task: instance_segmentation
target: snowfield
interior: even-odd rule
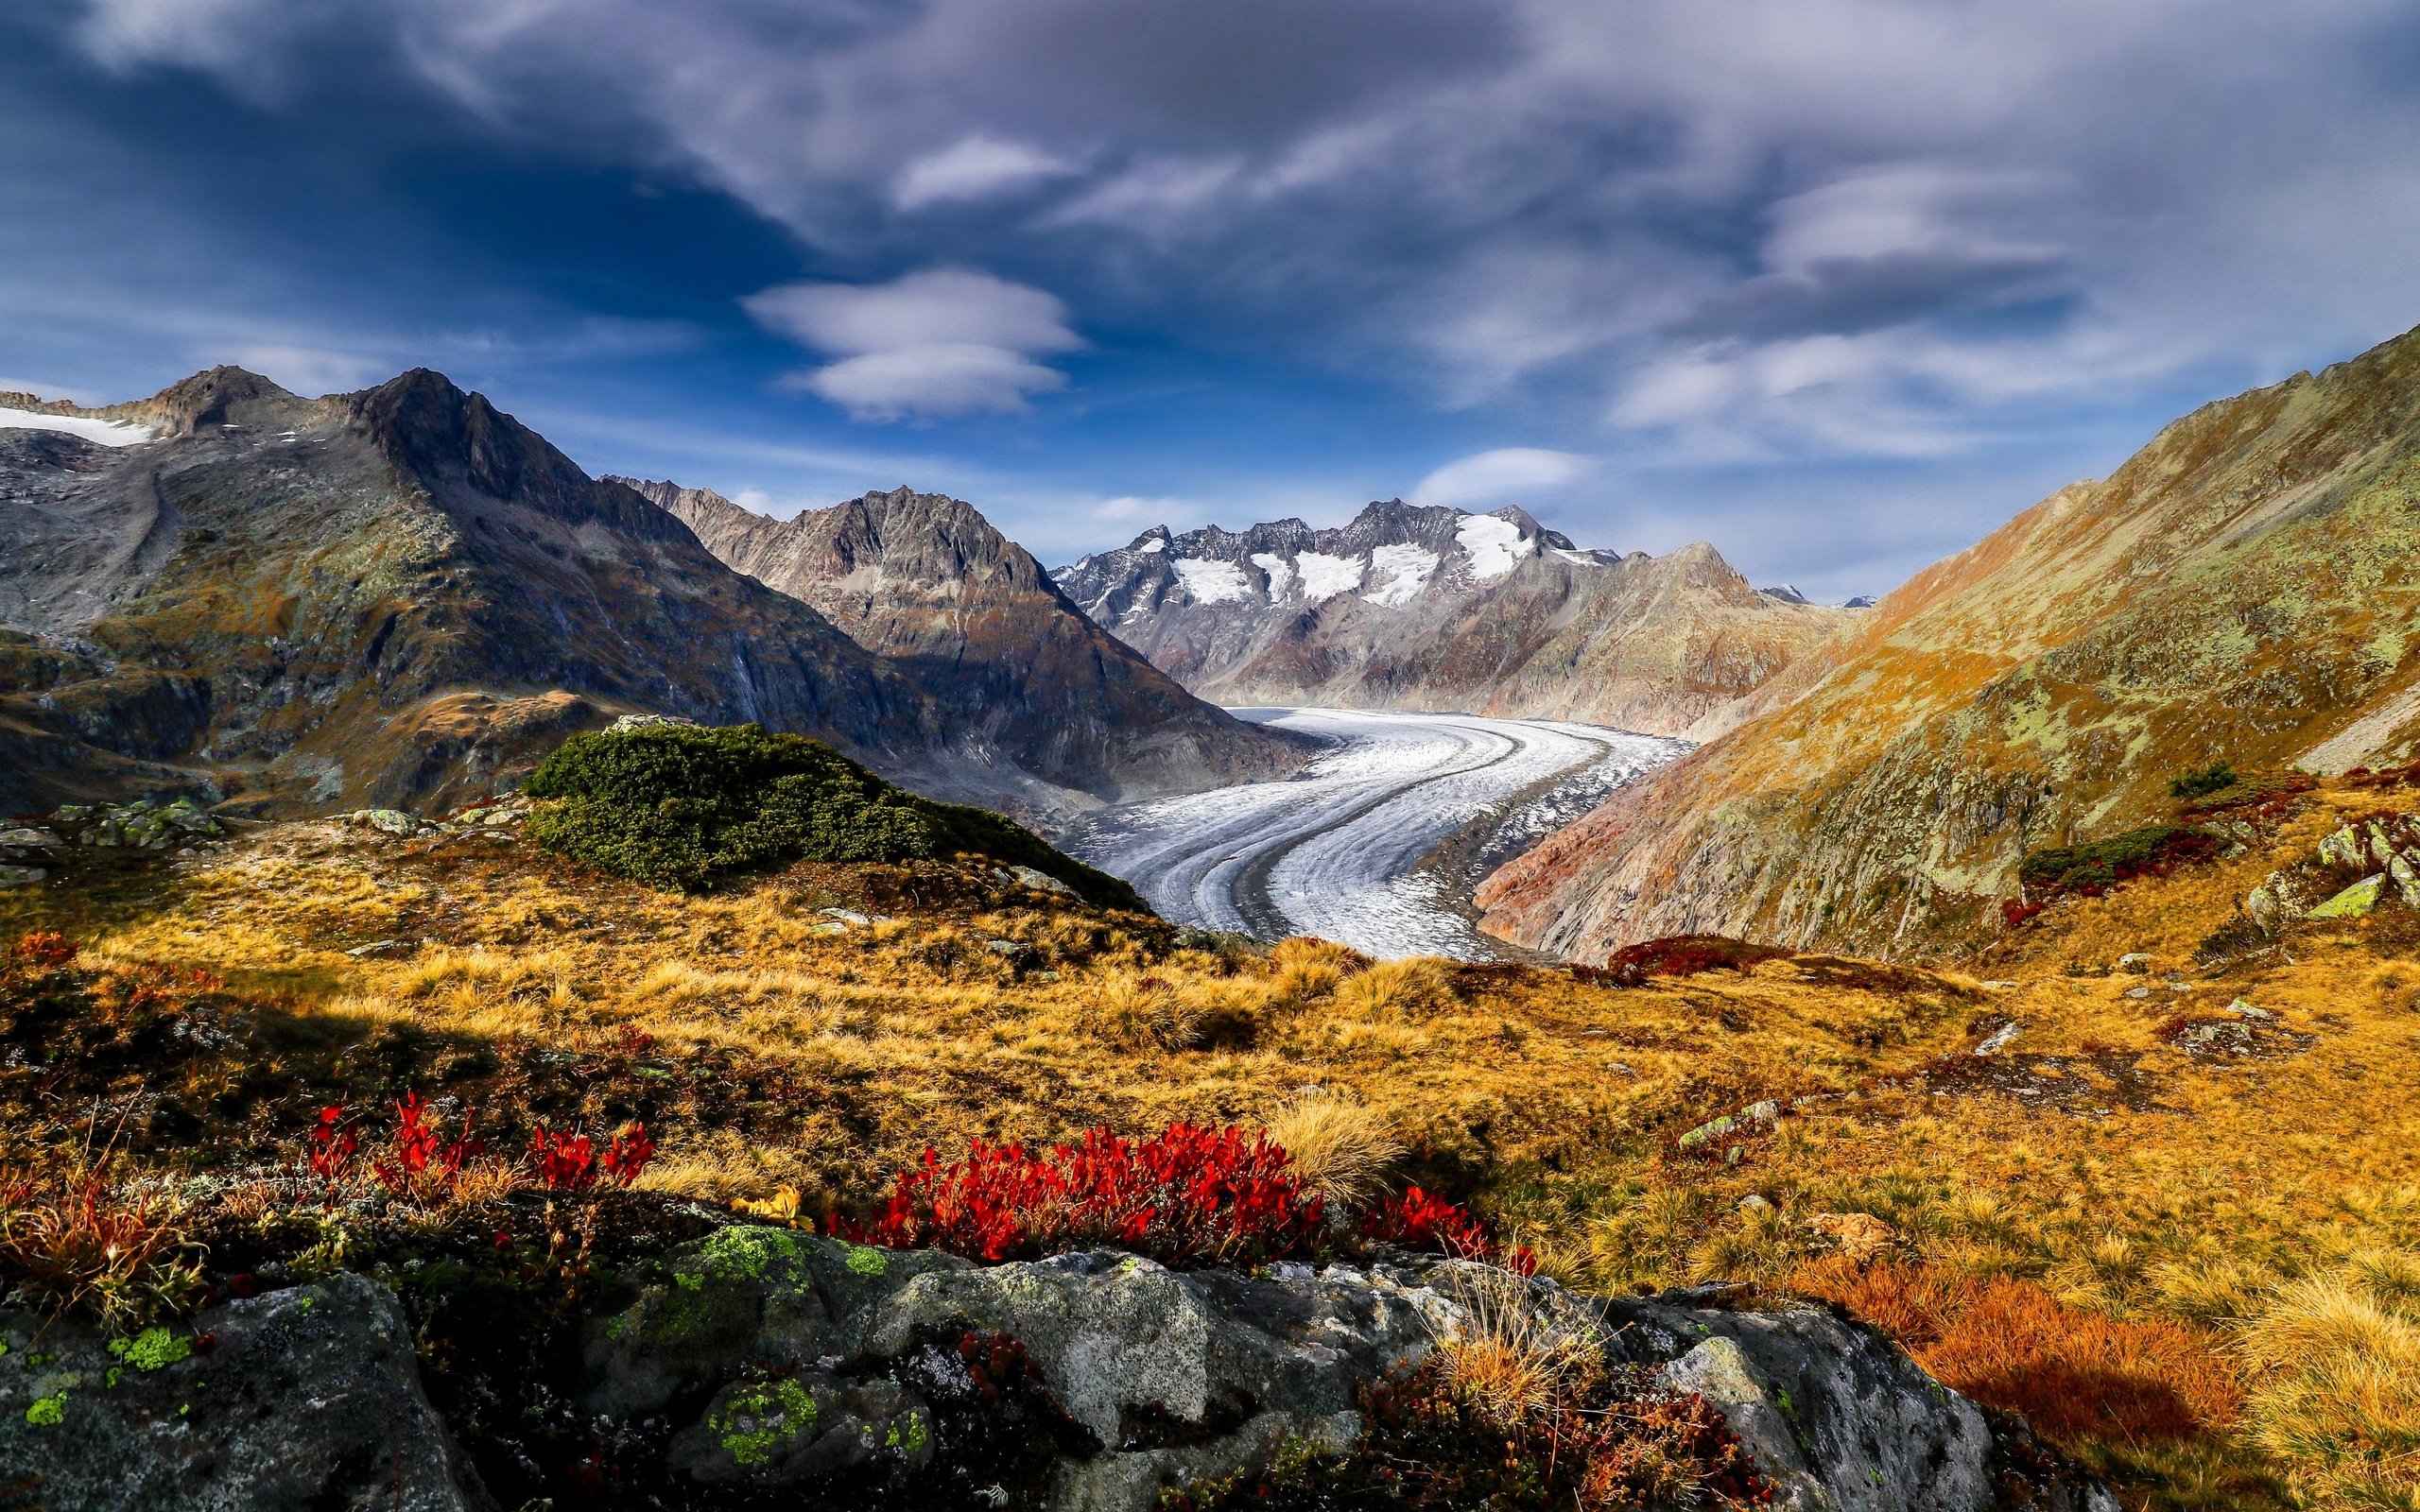
[[[1229,562],[1189,558],[1172,558],[1172,565],[1184,589],[1197,603],[1209,604],[1240,600],[1253,596],[1253,592],[1240,567]]]
[[[153,432],[147,427],[130,423],[0,407],[0,429],[38,429],[65,433],[100,444],[113,447],[138,444],[153,439]]]
[[[1457,531],[1458,541],[1469,559],[1471,575],[1475,580],[1485,581],[1506,575],[1535,550],[1536,542],[1523,537],[1519,526],[1510,521],[1488,515],[1473,515],[1461,521]]]
[[[1336,745],[1295,778],[1098,811],[1062,843],[1070,853],[1132,883],[1163,916],[1179,922],[1273,937],[1318,935],[1382,958],[1438,954],[1474,961],[1507,958],[1506,948],[1476,931],[1466,915],[1476,874],[1590,807],[1615,787],[1687,751],[1686,743],[1581,724],[1367,711],[1269,708],[1234,710],[1239,717],[1327,737]],[[1466,839],[1471,861],[1459,868],[1423,865],[1441,842]]]

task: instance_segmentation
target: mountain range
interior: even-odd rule
[[[1756,590],[1704,542],[1659,557],[1580,549],[1515,507],[1486,514],[1392,500],[1369,504],[1348,525],[1322,530],[1291,518],[1232,533],[1215,526],[1178,535],[1157,526],[1118,550],[1088,556],[1052,576],[1082,610],[1197,695],[1225,704],[1271,703],[1408,709],[1579,720],[1704,740],[1728,729],[1735,705],[1858,614],[1811,605],[1792,589]]]
[[[968,678],[1035,705],[1064,696],[1058,665],[1036,693],[1021,649],[970,636],[945,666],[869,649],[813,605],[724,564],[680,517],[620,483],[593,479],[535,432],[425,369],[361,392],[305,400],[241,369],[218,368],[136,403],[94,408],[0,394],[0,809],[21,811],[130,791],[194,793],[264,815],[364,804],[443,805],[493,792],[570,732],[636,712],[811,732],[923,790],[1032,814],[1172,783],[1201,785],[1283,770],[1303,753],[1287,739],[1239,724],[1101,645],[1097,683],[1119,682],[1135,727],[1101,748],[1082,730],[1055,742],[963,716]],[[1071,612],[1062,639],[1080,644],[1091,631]]]
[[[2208,405],[2172,423],[2107,479],[2064,488],[1973,547],[1930,567],[1742,700],[1737,730],[1634,785],[1495,874],[1479,891],[1486,927],[1503,937],[1584,960],[1638,940],[1694,931],[1908,954],[1956,943],[1997,926],[1994,902],[2016,897],[2015,868],[2028,850],[2097,839],[2169,815],[2171,780],[2210,764],[2334,772],[2410,757],[2420,735],[2420,332],[2342,364]]]
[[[1022,768],[1104,799],[1198,788],[1288,769],[1314,747],[1279,730],[1260,730],[1193,696],[1130,647],[1085,618],[1037,561],[962,501],[900,487],[778,522],[751,512],[712,491],[632,479],[608,479],[627,486],[681,520],[727,565],[813,607],[862,646],[890,662],[929,694],[956,731],[981,749],[1010,753]]]

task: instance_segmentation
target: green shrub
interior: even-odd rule
[[[2232,786],[2239,781],[2238,773],[2224,761],[2221,760],[2200,768],[2191,769],[2172,779],[2169,784],[2170,796],[2181,800],[2198,799]]]
[[[2019,880],[2035,894],[2036,902],[2065,892],[2093,895],[2145,874],[2208,860],[2220,853],[2223,842],[2204,830],[2184,826],[2159,825],[2135,830],[2085,845],[2040,850],[2026,854],[2019,865]]]
[[[666,725],[574,736],[545,760],[524,787],[530,797],[547,800],[530,816],[528,834],[549,850],[654,885],[698,890],[725,874],[781,867],[796,861],[897,862],[971,854],[1042,870],[1099,905],[1148,911],[1127,884],[1065,856],[1021,827],[989,811],[934,801],[898,788],[815,740],[759,728]]]

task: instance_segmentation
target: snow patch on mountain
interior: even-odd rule
[[[1179,558],[1171,559],[1171,563],[1184,591],[1198,603],[1210,604],[1241,600],[1252,596],[1252,589],[1240,567],[1228,562]]]
[[[1438,554],[1411,544],[1392,544],[1375,547],[1372,554],[1371,571],[1375,583],[1362,595],[1365,600],[1387,608],[1399,608],[1411,601],[1427,583],[1442,559]]]
[[[1339,557],[1311,551],[1299,552],[1296,560],[1302,576],[1305,597],[1312,602],[1322,602],[1357,588],[1362,581],[1365,566],[1359,558]]]
[[[9,408],[0,408],[0,429],[36,429],[64,433],[106,446],[118,447],[140,444],[155,438],[151,428],[130,423]]]
[[[1456,538],[1469,560],[1471,575],[1475,580],[1485,581],[1510,574],[1520,561],[1534,553],[1536,543],[1513,522],[1490,515],[1473,515],[1460,522]]]
[[[1272,553],[1254,553],[1250,559],[1269,576],[1269,596],[1272,601],[1285,597],[1296,575],[1294,566],[1282,556]]]

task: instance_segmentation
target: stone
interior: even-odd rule
[[[1737,1207],[1741,1211],[1754,1214],[1764,1214],[1776,1211],[1773,1204],[1760,1194],[1751,1193],[1740,1198]]]
[[[828,907],[819,911],[821,916],[835,920],[843,925],[867,926],[874,922],[873,917],[864,913],[838,907]]]
[[[408,1321],[392,1292],[376,1281],[350,1274],[209,1309],[187,1326],[166,1326],[113,1342],[83,1320],[0,1311],[0,1486],[19,1486],[30,1503],[73,1512],[231,1512],[234,1509],[346,1508],[346,1512],[468,1512],[492,1505],[422,1390]]]
[[[0,831],[0,847],[24,849],[28,848],[49,848],[59,844],[58,836],[45,829],[20,827]]]
[[[409,815],[398,810],[389,809],[363,810],[359,818],[362,824],[386,833],[400,835],[410,835],[419,828],[418,821]]]
[[[47,875],[46,869],[42,868],[11,865],[0,865],[0,887],[26,885],[43,881]]]
[[[2274,1021],[2275,1015],[2272,1012],[2255,1005],[2241,998],[2237,998],[2227,1005],[2224,1011],[2237,1017],[2263,1021]]]
[[[2152,989],[2147,987],[2138,987],[2128,989],[2124,994],[2125,997],[2135,1000],[2148,999],[2152,994]]]
[[[912,1491],[921,1464],[918,1426],[946,1396],[959,1350],[935,1344],[974,1335],[1012,1337],[1068,1419],[1063,1437],[1036,1448],[1046,1473],[1028,1488],[1053,1512],[1150,1512],[1165,1490],[1257,1465],[1286,1443],[1342,1453],[1362,1433],[1357,1389],[1413,1367],[1432,1347],[1472,1326],[1480,1301],[1525,1312],[1542,1335],[1601,1349],[1612,1362],[1658,1371],[1672,1389],[1702,1392],[1721,1405],[1791,1509],[1979,1511],[1995,1507],[2010,1467],[2056,1465],[2013,1427],[1998,1429],[1876,1333],[1815,1308],[1786,1306],[1747,1314],[1714,1305],[1735,1295],[1713,1287],[1654,1298],[1594,1298],[1466,1262],[1429,1259],[1357,1266],[1276,1263],[1254,1272],[1181,1272],[1111,1250],[982,1267],[947,1256],[869,1248],[784,1228],[735,1226],[683,1249],[656,1280],[608,1283],[608,1304],[588,1322],[581,1410],[631,1420],[688,1405],[673,1435],[672,1464],[692,1481],[811,1498],[820,1476],[877,1469]],[[2041,1512],[2114,1512],[2097,1487],[2057,1475],[2032,1487]],[[1849,1230],[1890,1228],[1861,1213],[1826,1215]]]
[[[2266,934],[2272,934],[2290,917],[2287,909],[2271,886],[2266,884],[2253,888],[2244,901],[2244,913]]]
[[[2388,874],[2396,888],[2399,898],[2406,906],[2420,907],[2420,869],[2407,854],[2397,853],[2388,863]]]
[[[1010,868],[1017,882],[1028,887],[1042,891],[1073,897],[1077,896],[1075,888],[1059,879],[1032,867],[1020,865]]]
[[[2313,919],[2351,919],[2364,916],[2375,908],[2382,893],[2387,878],[2382,872],[2350,885],[2312,909],[2307,917]]]
[[[2118,957],[2115,968],[2122,973],[2146,974],[2152,969],[2152,956],[2143,953],[2128,953]]]
[[[1724,1115],[1699,1125],[1682,1134],[1676,1143],[1683,1149],[1697,1148],[1720,1140],[1736,1132],[1751,1132],[1777,1125],[1781,1112],[1780,1103],[1773,1100],[1764,1100],[1751,1105],[1735,1114]]]
[[[2368,848],[2365,837],[2353,827],[2347,826],[2331,833],[2323,839],[2318,848],[2318,858],[2324,864],[2343,870],[2366,870],[2368,864]]]

